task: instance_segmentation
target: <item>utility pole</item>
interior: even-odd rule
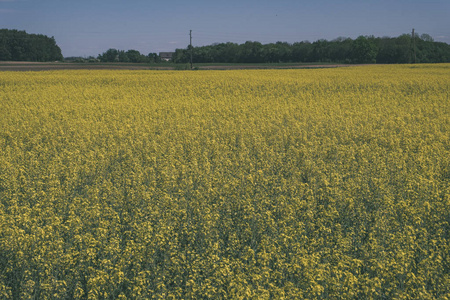
[[[412,32],[413,46],[414,62],[415,64],[416,62],[416,53],[415,38],[415,31],[413,27]]]
[[[192,30],[190,30],[190,67],[192,70],[193,66],[193,54],[192,39]]]

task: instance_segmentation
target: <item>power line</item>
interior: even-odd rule
[[[190,66],[192,70],[193,67],[193,54],[192,39],[192,30],[190,30]]]
[[[413,27],[412,31],[413,47],[414,59],[414,63],[416,63],[416,54],[415,39],[415,32]]]

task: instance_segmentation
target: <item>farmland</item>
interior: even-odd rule
[[[0,71],[32,71],[77,70],[186,70],[191,69],[189,64],[175,63],[166,62],[149,64],[141,63],[118,63],[114,62],[110,63],[105,62],[95,63],[60,62],[18,62],[12,61],[4,62],[0,61]],[[351,66],[348,64],[319,63],[248,63],[244,64],[230,63],[196,63],[192,68],[199,70],[220,70],[255,69],[292,69],[315,68],[330,68]]]
[[[392,298],[403,299],[450,299],[450,64],[427,65],[366,66],[330,69],[199,71],[64,70],[35,72],[0,72],[0,298],[7,299],[336,299]]]

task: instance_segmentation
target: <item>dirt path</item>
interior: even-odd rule
[[[86,64],[78,63],[61,63],[57,62],[53,63],[46,63],[24,62],[0,62],[0,71],[33,71],[56,70],[75,70],[79,69],[94,70],[139,70],[174,69],[170,67],[153,67],[148,65],[130,64],[96,64],[84,63]]]
[[[260,65],[262,66],[254,65],[245,65],[215,66],[202,66],[198,67],[199,69],[204,70],[223,70],[246,69],[298,69],[321,68],[328,68],[345,67],[352,66],[354,65],[336,64],[315,64],[313,65],[290,65],[276,66]]]
[[[68,63],[54,62],[50,63],[30,62],[0,62],[0,71],[34,71],[57,70],[76,70],[80,69],[93,70],[174,70],[175,68],[171,66],[154,66],[143,64],[123,64],[119,63],[115,64],[87,63]],[[235,65],[199,66],[198,69],[203,70],[225,70],[248,69],[298,69],[321,68],[330,68],[354,66],[355,65],[334,64],[330,64],[298,65],[298,64],[278,66],[271,66],[262,64],[260,65]]]

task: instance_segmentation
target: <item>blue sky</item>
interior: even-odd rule
[[[419,34],[428,32],[435,40],[450,43],[450,0],[425,1],[421,0],[377,0],[346,0],[342,1],[322,0],[311,1],[293,0],[230,0],[226,1],[200,0],[185,1],[119,0],[0,0],[0,28],[16,29],[55,37],[57,43],[61,48],[64,56],[96,56],[110,48],[124,50],[135,49],[146,55],[151,52],[173,51],[177,48],[185,48],[189,43],[189,29],[193,31],[193,45],[198,46],[230,41],[240,43],[250,40],[265,43],[284,41],[292,43],[296,41],[326,39],[330,40],[341,36],[355,38],[360,35],[395,36],[405,33],[410,33],[413,27]]]

